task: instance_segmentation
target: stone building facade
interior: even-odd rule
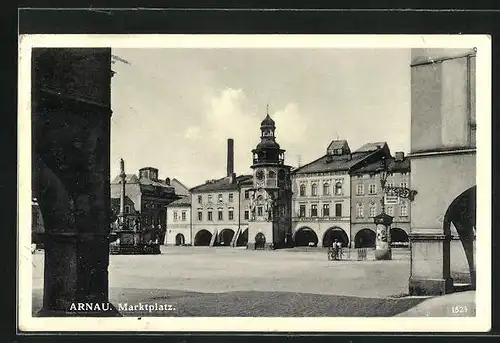
[[[293,192],[293,222],[294,242],[296,246],[303,246],[307,245],[329,247],[336,240],[342,243],[343,247],[354,247],[355,233],[351,225],[352,213],[352,173],[359,169],[381,160],[382,157],[389,153],[386,142],[372,143],[366,144],[352,153],[346,140],[333,140],[326,149],[326,154],[312,162],[295,169],[292,174]]]
[[[467,269],[466,278],[459,280],[475,288],[475,269],[474,246],[476,231],[476,76],[476,51],[472,49],[413,49],[411,65],[411,90],[412,94],[411,113],[411,185],[418,193],[411,205],[411,273],[409,283],[409,290],[411,295],[432,295],[448,293],[454,291],[454,281],[459,276],[453,273],[456,260],[459,252],[466,261]],[[460,240],[452,241],[452,227],[455,227]],[[458,250],[456,255],[452,253],[454,248]]]
[[[393,217],[393,223],[391,226],[391,243],[393,247],[408,246],[408,236],[410,232],[410,203],[408,199],[402,199],[397,197],[385,196],[380,184],[380,175],[381,161],[377,161],[352,171],[351,176],[351,232],[353,247],[375,247],[376,230],[376,226],[374,222],[374,217],[381,213],[382,207],[380,200],[385,199],[385,213]],[[388,173],[386,187],[399,187],[410,188],[410,163],[408,158],[404,156],[404,152],[396,152],[394,156],[386,154]]]
[[[227,162],[227,175],[219,179],[208,180],[203,184],[190,189],[191,197],[193,245],[198,246],[235,246],[242,233],[241,224],[249,221],[244,219],[245,212],[241,207],[242,188],[252,177],[248,175],[243,175],[237,176],[234,172],[234,143],[232,139],[228,139]]]
[[[158,176],[158,169],[151,167],[140,168],[137,174],[125,174],[125,195],[129,202],[125,204],[124,213],[127,225],[132,228],[135,218],[139,218],[140,222],[141,228],[153,228],[158,231],[159,241],[163,244],[166,230],[167,214],[167,205],[180,198],[175,192],[175,188],[171,186],[169,177],[161,181]],[[120,198],[122,191],[121,180],[121,176],[118,176],[112,180],[110,187],[111,191],[111,204],[116,203]],[[117,216],[119,213],[113,213]]]
[[[192,245],[193,241],[191,219],[191,196],[188,195],[174,201],[167,206],[167,217],[166,226],[165,245],[174,245],[178,246],[187,245]]]

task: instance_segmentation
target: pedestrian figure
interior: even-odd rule
[[[333,254],[334,260],[338,260],[338,244],[337,244],[338,242],[336,238],[332,245],[333,250]]]
[[[342,243],[337,240],[336,241],[337,258],[340,259],[342,258]]]

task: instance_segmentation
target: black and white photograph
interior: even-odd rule
[[[390,331],[485,331],[490,328],[491,260],[491,123],[491,41],[486,35],[204,35],[35,35],[19,37],[19,211],[32,214],[19,217],[19,309],[21,329],[28,331],[352,331],[367,332]]]

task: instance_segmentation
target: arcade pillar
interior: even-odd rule
[[[107,48],[89,49],[44,48],[33,49],[32,76],[33,191],[40,203],[46,231],[44,239],[45,255],[43,308],[38,315],[45,316],[110,316],[119,314],[108,302],[108,279],[110,212],[110,122],[111,50]],[[71,310],[73,303],[90,303],[93,309],[86,312],[75,312]]]

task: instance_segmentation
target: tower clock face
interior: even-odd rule
[[[259,182],[260,181],[264,180],[265,174],[263,170],[261,169],[260,169],[256,171],[256,178]]]

